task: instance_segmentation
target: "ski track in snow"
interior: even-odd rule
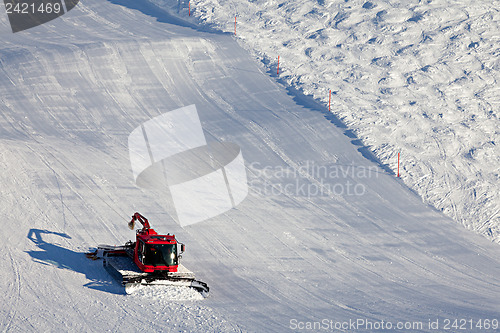
[[[423,321],[448,318],[500,319],[500,250],[497,245],[467,231],[425,204],[383,168],[365,158],[348,136],[319,111],[300,105],[241,48],[231,35],[196,27],[193,23],[181,22],[144,2],[130,0],[83,1],[68,14],[44,25],[19,34],[4,34],[0,54],[0,190],[3,221],[0,287],[8,292],[0,294],[0,331],[96,331],[281,332],[290,330],[290,320],[309,321],[365,318],[374,321]],[[158,115],[192,103],[197,105],[205,133],[210,140],[234,142],[241,147],[247,167],[251,193],[237,208],[205,222],[182,229],[167,212],[161,191],[146,191],[134,185],[126,142],[131,131],[142,123]],[[146,216],[157,231],[174,233],[188,247],[182,262],[210,286],[210,296],[204,300],[190,290],[142,288],[130,295],[103,269],[101,261],[90,261],[82,254],[99,243],[119,245],[134,237],[127,227],[129,216],[137,210]],[[263,192],[267,185],[276,190],[296,179],[301,184],[325,189],[324,195],[306,195],[299,192],[272,194]],[[368,177],[348,172],[329,180],[304,167],[308,162],[339,169],[371,170]],[[364,195],[328,192],[329,186],[349,182],[364,186]],[[265,167],[280,168],[296,174],[293,179],[263,172]],[[432,138],[444,159],[451,154],[440,135]],[[283,52],[283,80],[294,78]],[[445,181],[451,189],[457,184],[451,167]],[[385,20],[398,18],[389,10]],[[305,0],[298,5],[311,6]]]
[[[234,17],[237,16],[237,34],[240,43],[262,61],[275,76],[277,69],[277,56],[280,55],[280,81],[328,104],[328,90],[332,90],[332,111],[352,129],[383,163],[397,171],[397,152],[401,153],[401,177],[409,187],[415,190],[423,199],[464,226],[500,243],[500,160],[498,111],[500,107],[498,84],[500,78],[499,47],[500,14],[497,1],[480,1],[472,4],[468,1],[389,1],[385,0],[325,1],[302,0],[286,1],[192,0],[191,4],[192,18],[227,32],[234,32]],[[173,0],[148,0],[185,18],[188,9]]]

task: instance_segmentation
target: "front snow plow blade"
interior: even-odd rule
[[[190,271],[182,265],[179,265],[177,272],[151,273],[146,273],[139,270],[133,263],[128,256],[115,256],[117,255],[108,256],[109,253],[104,255],[103,260],[104,267],[124,285],[128,289],[140,285],[162,285],[186,287],[190,287],[200,292],[203,296],[207,297],[210,289],[206,283],[196,280],[194,273]]]
[[[188,279],[164,278],[150,278],[132,279],[128,279],[127,282],[123,281],[122,282],[124,285],[127,293],[131,293],[136,287],[141,286],[166,286],[185,287],[189,287],[194,289],[200,293],[204,298],[208,297],[209,292],[209,288],[207,284],[203,282],[193,279],[192,280]]]

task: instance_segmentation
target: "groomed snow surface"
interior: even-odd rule
[[[229,32],[234,32],[234,17],[237,16],[237,35],[241,44],[267,65],[270,73],[277,74],[277,57],[280,56],[280,77],[282,82],[301,90],[326,104],[332,91],[332,112],[344,121],[375,154],[379,160],[397,173],[397,153],[401,155],[401,176],[405,183],[429,203],[464,226],[500,243],[500,65],[500,13],[498,1],[440,0],[435,1],[349,0],[298,0],[294,1],[276,0],[191,0],[191,14],[202,22]],[[149,0],[176,13],[178,0]],[[188,6],[182,6],[178,14],[187,16]]]
[[[492,324],[500,318],[500,246],[461,227],[450,218],[426,204],[381,164],[376,161],[351,133],[314,100],[284,88],[230,35],[172,17],[144,0],[83,0],[71,12],[46,24],[15,35],[3,29],[0,59],[0,187],[2,226],[0,237],[0,330],[8,332],[247,332],[276,332],[299,331],[315,323],[343,324],[350,321],[387,324],[382,331],[437,332],[428,324],[438,322],[440,332],[448,320],[465,319],[469,332],[494,332]],[[230,142],[239,145],[244,156],[250,192],[245,200],[234,209],[209,220],[182,229],[169,214],[164,190],[144,190],[135,185],[129,159],[128,136],[135,128],[161,114],[195,103],[207,142]],[[210,286],[210,297],[199,300],[191,291],[143,288],[130,295],[103,269],[102,262],[86,259],[84,253],[98,244],[120,245],[135,236],[126,225],[134,211],[142,213],[159,233],[172,233],[187,246],[181,262]],[[373,94],[351,96],[371,110],[379,105]],[[283,53],[286,78],[293,78],[290,62]],[[338,89],[337,96],[354,90],[356,83],[345,82],[346,90]],[[353,329],[345,327],[334,331],[375,331],[364,326]],[[396,329],[398,323],[410,323],[411,329]],[[427,103],[420,94],[415,103]],[[337,110],[344,102],[334,98]],[[423,144],[414,136],[415,147]],[[439,178],[437,171],[428,177]],[[389,32],[385,38],[398,37]],[[424,149],[418,159],[427,156]]]
[[[132,287],[131,287],[126,290],[127,294],[133,295],[137,297],[144,297],[150,299],[154,302],[163,301],[199,301],[204,299],[203,295],[192,288],[186,287],[162,286],[155,286],[137,285]]]

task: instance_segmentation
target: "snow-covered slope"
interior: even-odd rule
[[[382,161],[396,172],[398,151],[401,155],[401,176],[405,183],[419,194],[423,199],[469,229],[474,230],[500,243],[500,147],[499,90],[500,14],[497,1],[440,0],[436,1],[341,0],[333,1],[300,0],[296,1],[192,0],[192,15],[225,31],[234,32],[234,17],[237,16],[237,34],[245,47],[266,63],[271,72],[275,73],[279,54],[282,80],[327,104],[329,89],[333,92],[332,111],[344,121]],[[177,0],[149,0],[175,11],[179,10]],[[187,15],[188,7],[184,6],[178,13]]]
[[[352,320],[423,322],[421,331],[429,331],[428,321],[465,318],[472,320],[500,318],[500,247],[457,226],[453,221],[424,204],[393,175],[363,156],[364,150],[309,99],[292,96],[264,72],[229,34],[205,32],[178,21],[139,0],[83,1],[69,13],[50,23],[16,35],[3,35],[0,50],[0,178],[2,224],[0,262],[0,326],[2,331],[193,331],[288,331],[295,323],[325,319],[340,322]],[[127,137],[134,128],[157,115],[189,104],[197,104],[207,140],[234,142],[241,147],[246,163],[250,187],[249,197],[236,208],[214,219],[182,229],[167,215],[161,192],[141,190],[134,183],[128,154]],[[134,236],[125,223],[135,210],[144,214],[158,231],[172,232],[188,246],[182,262],[211,286],[211,296],[203,301],[169,301],[169,294],[148,290],[127,297],[98,262],[87,260],[82,252],[99,243],[120,244]]]

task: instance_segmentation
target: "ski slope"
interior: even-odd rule
[[[420,198],[378,162],[335,118],[312,100],[283,88],[228,34],[215,32],[176,19],[140,0],[84,1],[63,17],[23,33],[2,35],[0,50],[0,185],[3,223],[0,280],[0,330],[9,332],[74,331],[96,332],[109,331],[267,332],[300,331],[299,323],[327,320],[342,322],[353,320],[424,323],[410,331],[429,331],[428,320],[463,319],[471,320],[500,319],[500,247],[465,230],[441,213],[422,203]],[[167,213],[162,191],[143,190],[134,184],[126,140],[133,129],[157,115],[195,103],[208,141],[227,141],[240,145],[245,160],[250,190],[248,197],[235,209],[210,220],[181,229]],[[135,210],[146,216],[157,231],[174,233],[188,247],[182,263],[210,285],[212,295],[203,301],[187,293],[170,295],[168,290],[143,290],[128,296],[97,262],[87,260],[82,252],[100,243],[121,244],[134,236],[126,225]]]
[[[237,34],[240,44],[265,63],[270,72],[276,73],[280,55],[280,80],[327,104],[330,89],[333,95],[331,110],[363,140],[383,163],[397,171],[399,152],[401,156],[400,170],[403,181],[429,203],[467,228],[500,243],[500,149],[498,145],[500,131],[498,83],[500,79],[499,47],[500,13],[497,1],[440,0],[430,1],[353,0],[323,1],[307,0],[285,1],[192,0],[191,5],[191,18],[230,32],[234,31],[234,19],[237,15]],[[149,0],[182,15],[188,15],[188,5],[179,8],[178,0]]]

